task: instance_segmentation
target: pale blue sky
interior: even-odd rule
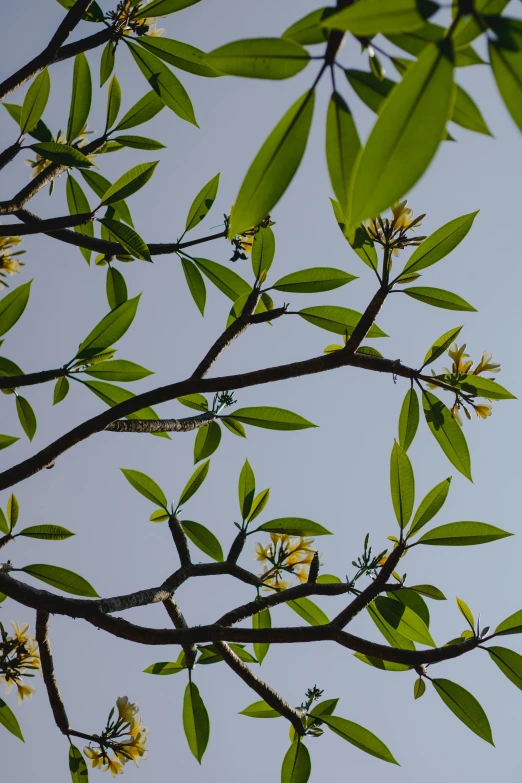
[[[225,432],[204,487],[185,509],[188,517],[209,526],[227,547],[237,519],[237,477],[246,456],[254,468],[259,488],[272,487],[268,517],[303,515],[336,532],[319,541],[325,571],[346,576],[368,530],[378,551],[397,530],[388,490],[388,462],[406,382],[353,369],[238,392],[239,405],[276,405],[294,410],[321,426],[316,430],[280,434],[249,428],[247,441]],[[433,165],[408,198],[415,213],[426,212],[426,234],[458,215],[481,209],[468,238],[452,255],[425,273],[422,283],[453,290],[472,303],[479,313],[451,313],[395,296],[385,305],[378,324],[392,336],[378,345],[385,355],[415,366],[436,337],[459,323],[473,359],[489,349],[502,364],[501,383],[520,395],[519,346],[521,273],[518,241],[522,139],[499,98],[488,68],[459,69],[458,80],[479,103],[495,139],[454,128],[458,143],[443,143]],[[300,704],[305,690],[317,683],[328,697],[340,696],[338,714],[372,729],[390,748],[402,766],[388,767],[330,734],[310,741],[314,781],[387,775],[391,783],[432,783],[463,778],[516,780],[520,777],[519,724],[521,696],[481,651],[431,670],[472,690],[489,715],[497,750],[464,728],[431,690],[418,702],[412,701],[414,675],[372,671],[336,645],[272,647],[259,672],[293,704]],[[223,665],[198,669],[194,675],[211,717],[211,738],[201,768],[190,754],[182,731],[181,706],[186,677],[154,678],[140,672],[153,661],[176,660],[178,649],[139,646],[117,640],[81,622],[57,617],[51,621],[51,639],[59,684],[74,728],[98,732],[117,696],[126,694],[140,705],[144,723],[151,728],[149,757],[139,770],[126,766],[127,780],[242,781],[277,781],[289,734],[284,720],[256,722],[236,714],[257,697]],[[2,552],[18,566],[46,562],[71,568],[92,582],[101,595],[115,595],[158,584],[178,565],[167,527],[147,523],[153,507],[126,484],[120,466],[149,473],[171,497],[176,498],[192,470],[193,434],[174,435],[171,442],[146,436],[97,434],[15,490],[21,505],[21,524],[56,523],[72,529],[78,536],[56,544],[21,539]],[[285,110],[312,83],[314,65],[293,79],[279,83],[230,78],[207,80],[179,73],[193,100],[200,131],[166,110],[137,131],[168,145],[161,153],[114,154],[101,160],[101,172],[113,180],[137,161],[161,159],[152,183],[129,201],[137,229],[148,241],[174,241],[180,234],[192,199],[205,182],[221,170],[220,190],[213,211],[193,236],[206,234],[229,209],[255,152]],[[94,324],[107,312],[104,269],[87,267],[78,250],[44,237],[24,241],[26,267],[14,284],[35,278],[30,304],[22,320],[7,337],[3,351],[27,372],[62,365]],[[225,322],[230,302],[210,284],[204,321],[188,295],[178,258],[164,255],[152,265],[137,262],[123,267],[131,296],[143,292],[136,322],[119,344],[118,356],[144,365],[157,374],[130,387],[136,392],[183,378],[192,371]],[[291,297],[292,308],[331,303],[363,310],[374,290],[374,278],[346,244],[332,217],[324,153],[324,114],[331,85],[321,83],[307,154],[294,182],[273,213],[277,243],[272,279],[302,267],[339,266],[361,279],[332,293]],[[473,462],[474,485],[454,471],[423,424],[410,452],[416,473],[419,500],[436,483],[452,473],[455,479],[439,523],[476,519],[519,533],[519,403],[496,403],[491,419],[464,424]],[[413,550],[405,564],[409,583],[435,583],[449,600],[430,604],[433,636],[440,645],[464,629],[453,599],[459,595],[492,626],[522,606],[518,575],[522,543],[516,538],[478,548]],[[209,50],[233,39],[277,34],[316,5],[310,0],[221,1],[201,3],[164,21],[168,36]],[[41,680],[35,698],[16,710],[28,744],[0,732],[0,751],[6,778],[15,783],[68,781],[67,742],[54,725]],[[251,329],[220,359],[215,373],[237,372],[318,355],[332,336],[293,317]],[[63,15],[57,2],[27,0],[5,6],[2,29],[2,77],[12,72],[46,44]],[[75,386],[65,401],[53,409],[51,384],[25,392],[38,415],[38,432],[31,445],[25,439],[0,454],[2,468],[19,461],[104,407],[96,397]],[[184,584],[177,597],[189,623],[205,623],[253,596],[250,588],[223,577]],[[66,126],[73,64],[66,62],[51,67],[52,93],[44,118],[54,131]],[[122,85],[124,112],[149,88],[122,46],[118,51],[116,73]],[[50,200],[43,192],[29,206],[42,217],[66,213],[63,177]],[[27,181],[28,171],[20,158],[3,171],[0,198],[7,199]],[[339,87],[351,105],[363,138],[375,119],[338,78]],[[161,628],[169,625],[162,606],[129,612],[129,619]],[[4,397],[0,431],[19,435],[12,397]],[[90,128],[101,131],[107,90],[95,89]],[[219,241],[203,246],[199,255],[227,264],[231,246]],[[1,621],[35,622],[32,611],[4,602]],[[17,139],[13,120],[0,114],[1,148]],[[273,612],[274,624],[299,624],[299,618],[285,606]],[[360,616],[350,629],[380,641],[370,621]],[[366,67],[351,43],[342,52],[343,63]],[[187,410],[173,402],[157,408],[165,416],[185,415]],[[344,603],[337,599],[318,601],[329,614]],[[248,262],[239,262],[234,270],[251,280]],[[241,562],[255,570],[252,554],[247,548]],[[88,55],[96,79],[100,53]],[[94,27],[85,23],[77,35],[91,34]],[[517,637],[504,641],[522,653]],[[25,87],[9,99],[21,104]]]

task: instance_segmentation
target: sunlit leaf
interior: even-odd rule
[[[20,569],[22,571],[63,591],[75,595],[97,598],[100,596],[94,589],[84,578],[67,569],[56,566],[41,564],[33,564]]]
[[[373,733],[361,726],[353,722],[340,717],[323,715],[322,719],[331,730],[356,747],[371,755],[388,762],[398,764],[388,748]]]
[[[485,523],[464,521],[445,524],[427,532],[419,539],[419,543],[428,545],[447,546],[467,546],[488,543],[513,535],[497,527]]]
[[[464,476],[471,480],[471,466],[468,446],[461,428],[449,410],[439,399],[429,392],[423,390],[423,407],[426,420],[430,430],[448,459]]]
[[[438,694],[449,709],[469,728],[480,737],[494,746],[490,725],[486,715],[483,709],[475,697],[461,686],[448,680],[439,678],[431,680]]]
[[[220,543],[214,534],[206,527],[196,522],[190,521],[183,521],[180,523],[188,538],[202,551],[214,560],[221,562],[225,559],[223,553]]]
[[[158,484],[145,474],[139,471],[127,469],[121,469],[121,471],[130,484],[142,495],[163,509],[167,510],[167,499]]]
[[[189,682],[186,687],[183,704],[183,724],[188,744],[192,753],[200,764],[209,740],[210,728],[208,713],[202,700],[197,687],[194,682]]]
[[[189,210],[186,221],[185,231],[188,232],[202,221],[214,203],[218,190],[220,174],[218,173],[204,186],[195,198]]]

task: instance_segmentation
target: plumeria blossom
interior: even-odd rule
[[[92,767],[110,771],[113,777],[123,773],[125,765],[128,761],[133,761],[137,767],[139,759],[146,758],[147,752],[146,746],[149,729],[143,726],[137,705],[129,701],[127,695],[116,699],[116,717],[114,717],[115,709],[110,712],[105,729],[100,736],[94,735],[98,743],[98,747],[89,746],[84,748],[84,752]]]
[[[262,578],[266,589],[285,590],[291,585],[291,581],[282,575],[287,574],[293,574],[302,583],[307,581],[310,567],[316,550],[312,548],[313,539],[303,537],[293,538],[286,534],[270,533],[271,543],[265,547],[260,543],[256,543],[255,552],[256,559],[264,564]]]
[[[108,13],[107,17],[112,20],[115,28],[124,35],[151,36],[161,36],[165,33],[165,28],[157,28],[156,17],[136,18],[145,3],[137,3],[133,4],[130,0],[122,0],[118,5],[116,10]]]
[[[19,246],[22,240],[20,236],[0,236],[0,289],[8,286],[1,278],[4,278],[8,275],[13,275],[19,273],[24,264],[15,256],[22,255],[25,251],[18,250],[12,253],[12,248]]]
[[[392,218],[384,218],[380,215],[365,221],[365,227],[372,240],[384,247],[391,249],[394,255],[398,255],[401,250],[408,246],[417,246],[427,237],[423,236],[408,236],[407,232],[419,227],[425,215],[423,214],[415,218],[411,209],[406,207],[408,201],[404,200],[395,204],[391,207],[392,213]]]
[[[16,621],[11,621],[13,632],[10,636],[0,622],[0,682],[5,683],[5,690],[8,695],[15,685],[19,702],[30,700],[36,689],[24,682],[23,678],[31,677],[41,669],[38,646],[35,637],[30,634],[28,624],[19,625]]]

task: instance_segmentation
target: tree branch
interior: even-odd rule
[[[184,617],[175,600],[171,597],[163,602],[163,603],[167,612],[175,627],[179,629],[188,627]],[[187,666],[191,671],[194,667],[195,661],[197,654],[197,649],[195,645],[185,645],[183,648],[186,658]]]
[[[207,425],[216,418],[212,412],[207,412],[198,416],[176,419],[144,420],[128,420],[122,419],[109,424],[104,431],[120,432],[147,433],[170,432],[185,432],[194,430]]]
[[[42,611],[37,611],[36,620],[36,638],[39,648],[42,673],[48,696],[49,701],[56,724],[62,733],[68,735],[70,730],[69,722],[64,705],[55,676],[52,653],[48,636],[49,622],[49,613]]]
[[[27,224],[6,224],[0,225],[0,236],[21,235],[26,235],[51,232],[59,229],[81,225],[92,220],[92,213],[82,213],[80,214],[70,215],[42,220],[37,223]]]
[[[171,515],[168,522],[170,531],[180,560],[181,567],[187,566],[191,566],[191,557],[186,536],[184,531],[175,515]]]
[[[21,144],[19,140],[13,144],[5,149],[0,155],[0,170],[4,168],[7,164],[11,162],[21,150]]]

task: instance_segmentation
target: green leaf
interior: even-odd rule
[[[190,292],[195,303],[203,316],[206,302],[206,290],[203,278],[199,270],[192,262],[182,256],[181,262],[186,281]]]
[[[332,715],[336,708],[339,700],[337,697],[332,699],[327,699],[320,702],[309,712],[310,716],[319,717],[326,715]]]
[[[46,159],[64,166],[76,168],[89,168],[94,164],[79,150],[66,144],[50,141],[31,145],[30,149],[36,152]]]
[[[379,79],[374,73],[352,69],[345,69],[345,74],[349,84],[362,102],[375,113],[379,112],[384,100],[396,84],[395,82],[387,78]],[[341,202],[346,204],[346,201]]]
[[[187,502],[198,490],[205,479],[208,473],[210,465],[210,460],[207,461],[198,466],[187,483],[180,496],[178,503],[178,507]]]
[[[303,309],[298,314],[308,322],[318,327],[334,333],[344,335],[351,334],[362,316],[359,312],[343,307],[329,305],[325,306],[316,306]],[[367,338],[387,337],[386,333],[381,330],[375,323],[369,330],[367,334]]]
[[[82,577],[73,572],[61,567],[42,564],[33,564],[24,567],[20,570],[54,587],[70,594],[96,598],[100,597],[91,585]]]
[[[463,327],[461,326],[451,329],[445,333],[435,341],[428,351],[423,362],[423,367],[439,358],[456,339]]]
[[[115,241],[119,242],[131,255],[139,259],[151,262],[151,260],[149,248],[142,238],[129,226],[125,225],[119,221],[104,216],[100,221],[111,233],[114,237]]]
[[[69,767],[72,783],[86,783],[88,780],[88,768],[80,750],[72,744],[69,749]]]
[[[0,532],[3,534],[8,535],[10,532],[10,528],[7,522],[7,520],[4,513],[2,509],[0,507]]]
[[[306,147],[314,108],[314,93],[308,90],[289,109],[265,141],[250,167],[243,181],[230,218],[229,239],[263,222],[286,190],[299,166]]]
[[[482,377],[471,373],[469,374],[459,374],[456,381],[455,376],[451,375],[443,376],[444,380],[459,389],[469,394],[490,399],[504,400],[517,398],[493,379]]]
[[[416,585],[409,588],[409,589],[417,592],[430,598],[434,600],[446,600],[444,594],[437,588],[431,585]]]
[[[391,763],[398,764],[389,750],[373,733],[361,726],[353,722],[340,717],[323,715],[322,719],[331,730],[356,747],[363,751],[383,760]]]
[[[138,296],[125,302],[107,314],[94,328],[82,342],[79,347],[76,358],[81,358],[93,356],[99,353],[106,348],[110,347],[124,335],[132,323],[135,317],[140,297]]]
[[[416,391],[411,387],[407,392],[402,405],[399,419],[398,432],[400,445],[406,452],[411,444],[417,431],[419,420],[419,403]]]
[[[406,665],[387,661],[360,653],[353,653],[354,657],[363,662],[375,668],[385,671],[394,671],[399,672],[411,670],[411,667]]]
[[[104,13],[97,2],[92,2],[87,10],[82,17],[83,20],[91,22],[102,22],[104,18]],[[76,2],[76,0],[57,0],[61,6],[68,10],[68,11],[72,9]]]
[[[449,523],[438,527],[424,534],[418,543],[429,545],[446,546],[465,546],[483,544],[498,540],[513,535],[512,534],[494,526],[485,523],[466,521],[461,522]]]
[[[203,77],[208,77],[213,78],[223,75],[217,71],[206,63],[206,53],[191,45],[171,39],[161,37],[141,36],[136,42],[156,56],[174,66],[185,71]]]
[[[222,265],[204,258],[195,258],[194,260],[199,268],[203,273],[217,288],[234,302],[241,296],[250,293],[251,289],[250,285],[234,272],[230,269]]]
[[[53,135],[49,129],[42,120],[39,120],[34,128],[28,133],[34,138],[42,142],[53,140]],[[20,124],[22,108],[19,105],[6,103],[4,101],[3,105],[16,123]]]
[[[100,62],[100,88],[106,82],[113,72],[115,64],[115,46],[113,42],[109,41],[104,48],[102,54]]]
[[[381,633],[391,646],[401,649],[415,650],[415,646],[413,642],[398,632],[396,628],[389,624],[381,614],[373,602],[367,606],[367,610],[371,618]]]
[[[169,675],[176,674],[187,668],[186,663],[180,662],[159,662],[149,666],[143,672],[156,675]]]
[[[300,737],[296,741],[292,742],[284,757],[281,770],[281,783],[307,783],[311,773],[311,761],[308,749]]]
[[[313,11],[297,21],[285,30],[282,37],[291,39],[305,46],[322,43],[328,39],[328,32],[321,27],[322,21],[335,12],[335,8],[325,7]]]
[[[227,328],[236,320],[241,316],[247,303],[250,293],[240,296],[234,303],[231,309],[227,320],[226,327]],[[267,294],[263,294],[259,300],[254,312],[255,314],[267,312],[267,307],[265,304]],[[271,299],[270,301],[273,306],[273,303]]]
[[[2,297],[0,301],[0,336],[3,335],[12,328],[22,315],[28,303],[32,280],[21,285]]]
[[[436,263],[453,251],[463,240],[470,230],[478,211],[463,215],[450,221],[442,226],[424,240],[415,250],[408,260],[403,270],[403,274],[407,272],[417,272]]]
[[[522,610],[519,610],[500,623],[495,630],[495,635],[505,635],[522,633]]]
[[[459,296],[451,292],[441,289],[429,287],[417,286],[402,290],[404,293],[413,298],[426,304],[445,309],[454,310],[476,312],[475,308]]]
[[[272,628],[270,610],[266,608],[262,610],[262,611],[252,615],[252,627],[254,630],[259,629]],[[268,643],[258,642],[254,642],[253,647],[255,655],[260,665],[261,665],[268,652],[270,646]]]
[[[204,218],[214,203],[218,190],[220,174],[218,173],[203,187],[194,200],[187,215],[185,231],[188,232],[200,223]]]
[[[82,381],[83,385],[88,388],[105,403],[111,407],[136,397],[135,394],[121,387],[111,384],[99,381]],[[128,420],[158,420],[158,415],[150,406],[125,416]],[[154,436],[163,438],[170,439],[168,433],[164,432],[152,433]]]
[[[222,548],[216,536],[208,529],[204,526],[196,522],[190,521],[181,521],[181,525],[187,536],[192,542],[196,546],[215,561],[222,562],[224,559]]]
[[[331,535],[332,533],[319,524],[304,518],[284,517],[271,520],[262,524],[255,532],[263,531],[289,535],[293,536],[312,537],[323,535]]]
[[[397,600],[383,596],[379,596],[374,601],[375,607],[388,624],[406,638],[429,646],[436,647],[436,645],[432,638],[426,625],[419,615],[408,606]]]
[[[496,41],[489,39],[488,43],[490,60],[493,73],[499,92],[507,109],[518,128],[522,131],[522,31],[516,27],[516,20],[502,19],[502,26],[495,26],[498,37]]]
[[[66,196],[69,211],[71,215],[91,213],[92,211],[87,198],[81,187],[75,179],[69,174],[66,181]],[[94,225],[92,221],[87,221],[86,223],[73,227],[76,232],[89,237],[94,237]],[[91,250],[84,248],[79,248],[87,263],[90,263]]]
[[[300,44],[285,38],[255,38],[236,41],[218,48],[207,54],[205,59],[208,64],[222,73],[244,77],[277,80],[290,78],[304,69],[310,60],[310,55]]]
[[[141,366],[132,362],[124,360],[110,360],[110,361],[99,363],[85,370],[88,375],[106,381],[129,382],[139,380],[153,374],[155,374]]]
[[[439,696],[449,709],[469,728],[476,734],[483,739],[493,745],[494,744],[488,719],[482,707],[472,694],[459,685],[446,679],[432,679],[432,682]]]
[[[491,658],[510,681],[522,690],[522,656],[519,654],[509,649],[496,646],[486,648]]]
[[[452,415],[449,409],[435,396],[429,392],[423,390],[423,407],[426,421],[430,430],[448,459],[454,467],[471,481],[471,467],[469,451],[466,440],[459,425]]]
[[[16,399],[16,409],[20,423],[26,435],[30,441],[32,441],[37,428],[37,421],[33,410],[27,399],[17,394]]]
[[[153,89],[168,108],[175,112],[178,116],[198,127],[190,99],[183,86],[174,74],[155,56],[149,52],[130,43],[126,42],[136,63]]]
[[[161,488],[149,477],[145,474],[139,471],[127,469],[121,469],[121,471],[130,484],[142,495],[151,501],[156,505],[168,512],[167,504],[167,500]]]
[[[238,487],[239,504],[243,521],[247,518],[250,513],[255,494],[255,478],[254,473],[247,458],[240,472]]]
[[[153,139],[145,137],[133,135],[122,135],[114,138],[114,141],[123,146],[150,151],[164,149],[165,145]]]
[[[4,357],[0,357],[0,376],[9,376],[24,375],[24,374],[20,367],[10,360]]]
[[[119,122],[114,131],[119,131],[135,127],[146,122],[151,119],[165,107],[163,100],[152,90],[145,95],[135,104],[130,109]]]
[[[238,714],[254,718],[276,718],[281,717],[281,714],[274,709],[263,700],[261,700],[251,704]]]
[[[270,489],[268,488],[258,494],[253,500],[251,510],[248,516],[247,521],[250,523],[261,514],[264,510],[268,502],[270,494]]]
[[[163,509],[158,509],[152,513],[150,517],[149,516],[149,521],[155,523],[161,523],[166,521],[170,518],[170,514]]]
[[[198,645],[198,649],[201,654],[197,661],[197,664],[208,665],[220,662],[224,659],[215,645],[210,644],[202,646]],[[249,652],[245,650],[243,645],[228,643],[228,645],[231,649],[240,659],[246,663],[257,663],[257,661]]]
[[[287,605],[297,613],[304,620],[311,625],[315,626],[328,624],[330,621],[328,617],[314,602],[307,598],[300,598],[298,599],[287,601]]]
[[[390,481],[392,502],[397,520],[401,528],[405,527],[410,519],[413,509],[415,493],[415,486],[413,470],[409,459],[406,453],[395,440],[392,450],[390,465]]]
[[[423,679],[419,677],[415,682],[414,687],[414,699],[416,700],[422,697],[426,689],[425,683]]]
[[[189,408],[205,412],[208,411],[208,403],[206,399],[203,395],[197,393],[195,394],[182,396],[177,398],[177,401]]]
[[[16,437],[0,434],[0,450],[4,449],[12,445],[20,439]]]
[[[200,1],[198,0],[153,0],[147,5],[143,6],[135,16],[135,18],[142,18],[162,16],[182,10]]]
[[[110,129],[115,122],[120,109],[122,94],[120,85],[116,76],[113,76],[109,85],[108,92],[108,97],[106,115],[106,128]]]
[[[340,94],[333,92],[328,107],[326,125],[326,153],[327,165],[331,183],[336,197],[341,204],[346,204],[348,196],[347,189],[356,158],[361,148],[360,141],[352,114],[348,106]]]
[[[383,103],[379,116],[355,166],[350,187],[349,202],[345,207],[350,207],[348,225],[353,228],[366,218],[380,214],[407,193],[425,172],[436,152],[442,138],[452,103],[453,64],[444,44],[428,46],[415,63],[408,70],[402,80]]]
[[[408,536],[409,537],[417,533],[423,527],[440,511],[446,500],[450,487],[452,477],[448,477],[430,490],[420,504],[415,514]]]
[[[7,517],[11,532],[15,527],[19,517],[19,504],[17,499],[15,495],[11,494],[8,500],[7,505]]]
[[[457,597],[456,600],[459,610],[469,624],[472,631],[474,634],[474,618],[472,613],[468,605],[461,599]]]
[[[422,27],[412,32],[401,34],[391,34],[386,37],[395,45],[413,55],[417,57],[430,43],[437,42],[442,42],[446,35],[446,31],[444,27],[437,25],[428,22]],[[469,46],[455,50],[455,63],[457,67],[461,67],[485,63],[474,50]]]
[[[257,407],[247,407],[234,410],[233,414],[233,418],[245,424],[268,429],[286,431],[312,428],[317,426],[307,420],[294,412],[279,408],[268,406],[261,406]]]
[[[6,729],[16,737],[25,742],[22,732],[16,717],[7,704],[0,698],[0,725],[4,726]]]
[[[373,36],[379,33],[401,33],[416,29],[423,26],[426,19],[438,10],[438,5],[427,0],[423,2],[416,0],[365,0],[365,2],[348,7],[329,17],[323,21],[323,26],[329,29],[334,29],[352,32],[355,36]]]
[[[82,51],[75,58],[74,62],[72,92],[66,138],[70,144],[77,138],[86,125],[91,105],[92,91],[92,84],[90,70],[87,58]]]
[[[338,577],[334,575],[330,574],[320,574],[317,578],[316,582],[319,584],[339,584],[343,581]]]
[[[200,428],[197,433],[194,446],[194,464],[210,456],[215,452],[219,446],[221,438],[221,428],[217,422],[212,421],[207,425]]]
[[[289,274],[279,279],[272,287],[277,290],[294,293],[313,293],[333,290],[346,284],[358,278],[339,269],[327,267],[314,267]]]
[[[107,297],[109,305],[113,310],[128,300],[128,293],[125,280],[122,274],[110,264],[107,269],[106,288]]]
[[[459,85],[455,85],[456,89],[456,96],[452,114],[450,118],[452,122],[471,131],[490,136],[492,135],[479,109],[469,94]]]
[[[140,189],[150,180],[159,161],[153,161],[155,162],[143,163],[132,168],[113,183],[103,196],[102,203],[106,205],[114,203],[126,198],[132,195]]]
[[[111,185],[110,181],[98,173],[93,170],[81,170],[82,176],[100,199],[102,199],[105,193]],[[122,220],[132,227],[133,223],[131,215],[127,205],[125,201],[120,201],[111,205],[121,220]]]
[[[246,438],[246,432],[243,426],[240,422],[235,421],[231,416],[221,418],[221,421],[226,428],[232,433],[236,436]]]
[[[194,682],[189,682],[186,687],[183,704],[183,724],[188,744],[192,753],[200,764],[209,740],[210,728],[208,713],[200,696],[198,689]]]
[[[428,629],[430,624],[430,616],[428,607],[421,595],[409,588],[402,588],[391,592],[387,593],[388,598],[398,601],[411,609],[416,614],[419,616]]]
[[[271,228],[268,226],[266,227],[260,227],[254,235],[252,247],[252,268],[257,281],[263,271],[268,271],[272,264],[275,253],[275,237]]]
[[[54,541],[64,540],[76,534],[60,526],[52,524],[45,524],[28,527],[20,531],[17,535],[38,539]]]
[[[50,91],[50,80],[48,70],[46,67],[34,80],[27,92],[21,109],[20,128],[22,134],[32,131],[38,123],[42,116],[46,107]]]

